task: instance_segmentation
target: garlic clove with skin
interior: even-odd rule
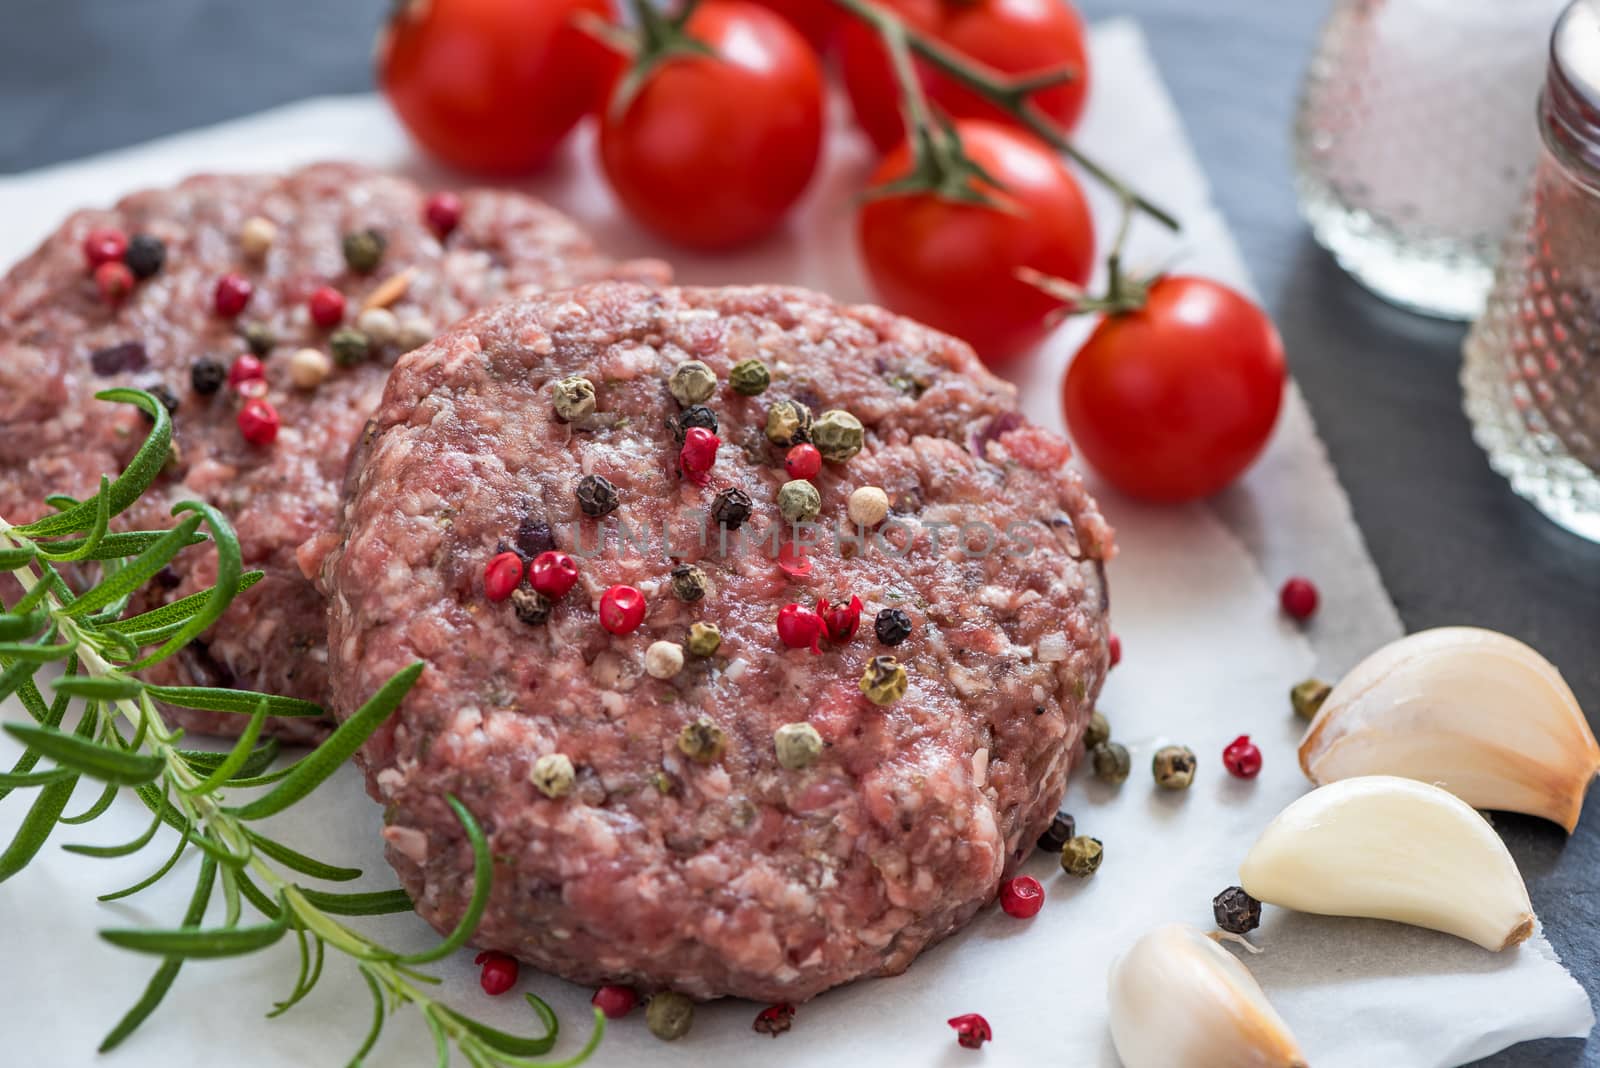
[[[1117,1053],[1125,1068],[1306,1068],[1306,1061],[1289,1029],[1245,966],[1210,938],[1190,926],[1173,923],[1148,932],[1112,965],[1108,981],[1109,1024]]]
[[[1528,646],[1508,636],[1479,628],[1451,627],[1418,632],[1376,651],[1338,683],[1319,710],[1298,749],[1302,770],[1317,785],[1360,775],[1391,774],[1438,784],[1476,808],[1514,811],[1550,819],[1573,832],[1590,782],[1600,768],[1600,749],[1572,692],[1555,667]]]
[[[1525,885],[1505,845],[1479,812],[1449,792],[1426,783],[1394,776],[1366,776],[1342,780],[1319,788],[1291,803],[1263,832],[1240,866],[1240,886],[1258,900],[1303,912],[1391,920],[1457,935],[1494,952],[1523,942],[1532,933],[1534,917]]]

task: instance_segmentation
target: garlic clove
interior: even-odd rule
[[[1476,808],[1514,811],[1550,819],[1573,832],[1590,782],[1600,768],[1600,750],[1574,695],[1556,668],[1530,647],[1503,634],[1477,628],[1449,627],[1420,632],[1385,646],[1358,665],[1332,691],[1313,720],[1298,752],[1306,777],[1318,785],[1359,775],[1390,774],[1438,784]]]
[[[1245,966],[1211,939],[1190,926],[1173,923],[1148,932],[1112,965],[1108,981],[1109,1022],[1115,1048],[1124,1068],[1305,1068],[1306,1061],[1289,1029]]]
[[[1264,831],[1240,866],[1240,886],[1261,901],[1304,912],[1391,920],[1450,933],[1496,951],[1518,944],[1532,933],[1534,917],[1524,882],[1503,842],[1479,813],[1455,795],[1426,783],[1394,776],[1367,776],[1342,780],[1312,791],[1287,806]]]

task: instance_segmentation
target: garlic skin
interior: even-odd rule
[[[1392,776],[1367,776],[1343,780],[1316,789],[1293,802],[1265,829],[1240,866],[1240,886],[1261,901],[1304,912],[1391,920],[1453,934],[1495,952],[1523,942],[1533,932],[1534,916],[1523,880],[1503,842],[1479,813],[1453,794],[1424,782]]]
[[[1209,937],[1190,926],[1173,923],[1148,932],[1111,965],[1108,991],[1109,1023],[1116,1052],[1125,1068],[1306,1068],[1306,1061],[1293,1036],[1246,967]]]
[[[1315,717],[1299,748],[1299,762],[1308,779],[1319,785],[1360,775],[1394,774],[1440,785],[1476,808],[1513,811],[1549,819],[1573,832],[1590,782],[1600,768],[1600,750],[1573,693],[1554,666],[1528,646],[1508,636],[1479,628],[1449,627],[1420,632],[1387,645],[1362,662],[1337,684]]]

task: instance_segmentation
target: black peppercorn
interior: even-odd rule
[[[707,579],[702,569],[693,565],[679,565],[672,568],[670,574],[673,593],[682,601],[691,603],[700,600],[705,596],[707,588]]]
[[[732,530],[738,529],[751,515],[752,501],[748,494],[737,488],[730,487],[717,493],[713,500],[711,508],[711,516],[720,526]]]
[[[555,543],[551,529],[545,521],[528,514],[520,522],[515,541],[515,550],[527,560],[554,549]]]
[[[713,410],[703,405],[694,405],[667,419],[669,429],[676,443],[680,445],[684,442],[687,430],[693,428],[703,428],[716,435],[719,428],[717,416]]]
[[[250,352],[258,357],[265,357],[277,343],[276,336],[270,327],[263,323],[255,322],[245,326],[242,331],[242,335]]]
[[[156,398],[167,410],[169,414],[176,414],[180,404],[180,398],[168,387],[163,382],[141,387]],[[141,410],[141,414],[147,422],[154,423],[153,417]]]
[[[1049,827],[1040,837],[1036,843],[1039,850],[1051,853],[1060,853],[1067,841],[1076,836],[1075,819],[1071,814],[1061,811],[1054,816]]]
[[[205,395],[215,394],[227,380],[228,369],[221,362],[207,357],[203,357],[194,361],[191,366],[190,375],[192,389],[198,394]]]
[[[544,594],[526,587],[517,587],[509,597],[517,618],[525,624],[534,625],[543,624],[548,620],[553,604]]]
[[[584,514],[592,518],[602,517],[614,511],[619,505],[619,497],[615,486],[603,476],[593,475],[585,475],[577,483],[576,494],[579,505]]]
[[[1234,886],[1226,889],[1213,899],[1213,910],[1216,924],[1223,931],[1241,935],[1258,928],[1261,920],[1261,902],[1250,895],[1240,887]]]
[[[165,244],[151,234],[136,234],[131,237],[124,253],[123,261],[136,278],[147,279],[160,271],[165,261],[166,251]]]
[[[909,616],[903,610],[895,608],[887,608],[878,612],[874,624],[876,635],[880,643],[890,646],[896,646],[904,642],[912,632],[912,624]]]
[[[372,228],[343,235],[341,248],[349,269],[358,274],[367,274],[376,269],[382,258],[386,247],[386,239],[382,233]]]
[[[143,343],[136,341],[127,341],[96,350],[89,357],[91,368],[96,375],[107,376],[130,371],[144,370],[148,363],[147,353]]]

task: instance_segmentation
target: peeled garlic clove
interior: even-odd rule
[[[1574,831],[1589,783],[1600,768],[1600,749],[1572,692],[1555,667],[1527,645],[1505,635],[1477,628],[1451,627],[1420,632],[1380,649],[1348,674],[1325,700],[1299,748],[1300,763],[1307,777],[1318,785],[1359,775],[1393,774],[1440,785],[1476,808],[1514,811],[1546,818]]]
[[[1261,901],[1304,912],[1391,920],[1450,933],[1497,952],[1529,937],[1535,919],[1524,883],[1508,850],[1484,818],[1464,801],[1431,784],[1390,776],[1367,776],[1343,780],[1317,789],[1293,802],[1267,827],[1240,866],[1240,886]]]
[[[1114,1045],[1125,1068],[1305,1068],[1306,1062],[1292,1034],[1244,965],[1200,931],[1183,924],[1169,924],[1147,933],[1112,965],[1109,978],[1109,1021]]]

